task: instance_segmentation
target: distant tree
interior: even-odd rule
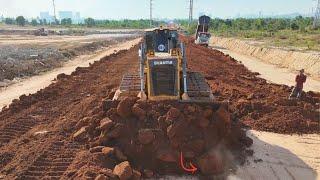
[[[290,26],[292,30],[298,30],[299,28],[299,26],[295,23],[297,22],[293,22],[293,24],[292,22]]]
[[[11,25],[14,24],[15,20],[12,18],[5,18],[5,22],[4,20],[5,24]]]
[[[89,18],[85,19],[85,24],[89,27],[93,27],[95,24],[95,20],[92,18]]]
[[[48,25],[48,23],[46,19],[43,19],[43,25]]]
[[[59,25],[60,23],[60,22],[57,18],[55,21],[50,24],[55,25]]]
[[[53,21],[46,23],[49,25],[59,25],[60,23],[61,22],[57,19],[53,19]]]
[[[18,16],[16,19],[17,24],[20,26],[24,26],[26,23],[26,21],[24,17],[22,16]]]
[[[265,26],[265,21],[262,19],[255,19],[254,21],[253,19],[252,28],[255,30],[262,30]]]
[[[38,21],[36,19],[32,19],[31,24],[33,26],[37,26],[38,25]]]
[[[66,18],[61,20],[61,25],[71,25],[72,23],[72,19],[70,18]]]
[[[196,22],[192,22],[188,28],[188,31],[189,35],[192,35],[196,33],[197,23]]]
[[[226,19],[225,21],[225,25],[228,25],[226,26],[231,27],[233,23],[231,19]]]

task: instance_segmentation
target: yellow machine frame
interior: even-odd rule
[[[182,76],[182,54],[180,50],[178,49],[172,49],[171,49],[169,54],[168,52],[168,56],[162,57],[155,56],[155,52],[153,51],[151,51],[147,52],[147,56],[145,64],[146,64],[146,66],[144,70],[147,80],[146,80],[148,99],[151,100],[155,101],[168,100],[180,100],[181,98],[181,82],[180,80]],[[168,57],[177,59],[177,77],[176,82],[177,92],[178,92],[176,96],[161,95],[153,96],[151,94],[151,70],[149,66],[149,61],[155,59],[164,59],[168,58]]]

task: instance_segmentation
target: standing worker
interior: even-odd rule
[[[307,78],[305,74],[304,73],[304,69],[301,69],[299,74],[297,75],[295,79],[296,83],[296,84],[292,92],[289,97],[289,99],[294,98],[300,98],[303,91],[303,85],[306,81],[306,77]]]

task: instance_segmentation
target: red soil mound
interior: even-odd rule
[[[74,133],[73,138],[77,141],[89,143],[90,145],[89,155],[85,156],[100,157],[98,162],[92,161],[95,167],[99,167],[104,170],[106,167],[111,174],[101,173],[94,171],[96,176],[100,174],[111,178],[117,175],[121,179],[127,179],[134,176],[134,171],[145,177],[151,176],[145,173],[145,171],[160,175],[173,174],[186,174],[181,165],[181,152],[186,167],[191,168],[187,162],[192,162],[198,169],[197,173],[206,176],[228,173],[230,168],[237,162],[243,163],[245,159],[245,149],[252,144],[252,140],[246,137],[245,133],[238,124],[232,121],[228,108],[222,105],[214,104],[203,105],[191,104],[183,104],[176,102],[148,102],[138,101],[134,98],[126,98],[120,102],[114,102],[106,101],[103,105],[105,112],[91,118],[86,117],[77,124],[78,130]],[[69,173],[71,178],[82,177],[87,171],[80,170]],[[79,162],[88,160],[80,158]]]

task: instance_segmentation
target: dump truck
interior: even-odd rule
[[[210,17],[204,15],[199,17],[198,23],[195,36],[195,43],[200,45],[207,46],[209,45],[209,42],[211,35],[209,32]]]
[[[159,101],[164,100],[175,100],[187,102],[209,102],[213,101],[213,96],[211,90],[204,77],[201,73],[189,71],[187,69],[187,62],[184,44],[179,41],[179,35],[177,29],[164,28],[160,27],[160,28],[145,30],[144,42],[140,45],[139,54],[139,62],[140,66],[139,71],[133,74],[128,74],[124,75],[120,85],[114,96],[113,100],[117,100],[122,97],[131,96],[137,96],[143,100]]]

